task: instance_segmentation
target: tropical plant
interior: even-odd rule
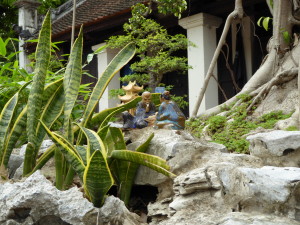
[[[55,132],[51,132],[46,126],[44,126],[49,136],[60,146],[63,153],[68,161],[77,173],[83,182],[85,192],[87,196],[97,208],[102,205],[107,193],[114,183],[118,184],[120,198],[128,204],[131,188],[135,174],[139,164],[147,166],[167,176],[175,176],[169,172],[169,167],[166,163],[166,161],[158,157],[143,153],[147,149],[148,145],[153,137],[153,134],[139,147],[134,151],[127,150],[126,147],[121,130],[117,128],[110,128],[110,135],[104,139],[104,143],[95,131],[85,128],[78,124],[77,125],[84,134],[87,139],[87,146],[75,146],[62,136]]]
[[[25,156],[23,175],[28,175],[40,168],[54,155],[56,163],[56,184],[58,188],[65,189],[76,172],[82,180],[87,197],[98,207],[103,203],[106,194],[110,187],[115,183],[119,185],[120,197],[128,202],[129,194],[138,164],[142,164],[166,175],[173,176],[166,162],[158,157],[143,153],[153,136],[152,136],[135,151],[127,151],[121,131],[107,126],[108,122],[116,113],[126,110],[135,106],[138,98],[124,105],[110,109],[94,114],[94,110],[110,80],[135,54],[135,48],[133,44],[129,44],[122,49],[110,63],[96,84],[83,115],[82,122],[74,125],[70,116],[77,98],[82,74],[81,68],[82,46],[82,29],[73,46],[64,77],[45,86],[45,80],[50,57],[51,39],[51,26],[50,15],[48,12],[43,23],[37,47],[35,69],[27,106],[22,111],[15,121],[12,120],[16,111],[18,93],[8,101],[1,114],[0,125],[0,154],[2,161],[8,162],[11,151],[22,132],[26,128],[28,139]],[[47,133],[55,142],[45,153],[38,157],[39,148]],[[62,113],[64,117],[62,134],[50,131],[53,124]],[[3,163],[3,171],[8,165]],[[95,131],[87,127],[92,127],[99,130]],[[6,151],[2,146],[8,146]]]

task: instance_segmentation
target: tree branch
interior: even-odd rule
[[[205,77],[204,83],[201,89],[197,100],[193,111],[191,117],[196,117],[197,114],[201,103],[203,99],[206,90],[210,79],[212,75],[222,48],[225,43],[226,39],[226,37],[230,28],[232,21],[238,19],[242,19],[244,13],[242,4],[242,0],[235,0],[235,8],[233,12],[229,14],[229,15],[226,20],[224,28],[220,39],[209,67],[207,73]]]
[[[289,81],[295,78],[298,73],[298,68],[294,69],[286,70],[280,73],[271,79],[257,95],[253,100],[251,104],[248,106],[247,111],[247,112],[250,111],[253,106],[259,101],[265,98],[265,97],[269,92],[273,86],[281,84]]]

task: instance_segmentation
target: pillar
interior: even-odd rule
[[[40,3],[34,0],[19,0],[14,4],[19,8],[18,11],[18,24],[23,30],[27,30],[32,34],[38,28],[37,13],[37,8],[40,4]],[[19,47],[19,51],[21,51],[19,54],[19,65],[20,67],[26,69],[29,73],[31,69],[32,68],[28,67],[28,66],[30,62],[23,46],[24,46],[24,41],[20,36]]]
[[[112,79],[109,83],[103,94],[103,95],[99,102],[99,111],[101,111],[108,108],[115,107],[120,103],[119,99],[115,99],[109,98],[109,91],[113,89],[119,89],[120,87],[120,82],[119,78],[120,78],[120,72],[116,73]],[[118,52],[118,51],[106,48],[101,52],[97,55],[97,59],[98,77],[99,78],[105,70],[107,66]],[[106,43],[102,43],[92,47],[93,52]]]
[[[217,44],[216,35],[216,30],[220,25],[223,19],[204,13],[200,13],[195,15],[181,19],[179,21],[179,25],[187,30],[187,38],[196,45],[194,46],[189,46],[188,51],[188,64],[193,67],[188,71],[189,99],[189,108],[190,116],[193,110],[201,88],[204,82],[205,76],[207,72]],[[199,110],[198,112],[202,112],[217,105],[218,105],[218,89],[217,82],[212,78],[211,78],[207,89]],[[217,70],[215,67],[214,74],[217,79]]]

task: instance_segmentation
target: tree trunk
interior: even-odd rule
[[[282,64],[285,59],[283,56],[286,54],[290,54],[289,50],[290,44],[284,38],[283,32],[288,33],[291,38],[292,36],[292,24],[289,19],[292,15],[292,2],[288,0],[277,0],[273,2],[273,36],[270,41],[268,47],[269,54],[268,54],[267,58],[260,68],[259,68],[243,88],[239,94],[246,93],[251,93],[256,91],[271,80],[277,74],[282,72]],[[210,109],[205,112],[198,115],[210,115],[219,113],[223,105],[228,105],[237,100],[236,95],[223,104]],[[219,45],[222,40],[220,40]],[[238,3],[236,0],[236,4]],[[200,104],[197,109],[199,108]]]
[[[195,117],[197,114],[202,101],[207,87],[210,79],[213,74],[213,71],[215,67],[222,48],[226,41],[226,38],[230,27],[233,20],[240,19],[242,19],[244,13],[242,4],[242,0],[235,0],[235,8],[233,12],[227,17],[225,25],[222,34],[215,52],[212,60],[205,77],[204,83],[200,91],[199,95],[192,113],[192,117]]]

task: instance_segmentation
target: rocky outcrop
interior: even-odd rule
[[[295,152],[285,150],[289,148],[297,151],[300,142],[296,137],[297,133],[274,132],[255,135],[248,140],[256,142],[252,146],[250,155],[228,153],[224,146],[200,141],[181,131],[157,130],[147,153],[158,155],[166,159],[171,167],[173,172],[178,175],[173,181],[145,168],[141,169],[136,179],[136,184],[149,184],[157,186],[159,190],[157,201],[148,205],[148,215],[151,219],[153,225],[180,225],[190,224],[213,225],[242,225],[251,224],[255,225],[266,224],[275,225],[300,224],[300,168],[296,167],[299,158],[290,159]],[[139,133],[131,132],[133,143],[149,135],[150,129]],[[263,152],[259,149],[253,150],[258,147],[268,149]],[[267,156],[273,159],[267,161]],[[142,173],[148,174],[143,178]],[[291,165],[295,167],[286,167]],[[270,137],[262,139],[262,137]]]
[[[0,185],[0,197],[1,201],[0,208],[0,224],[8,224],[12,225],[19,224],[40,224],[63,225],[71,224],[74,225],[85,225],[97,224],[97,219],[99,225],[105,225],[112,224],[121,225],[125,224],[132,225],[137,225],[142,224],[139,220],[139,216],[133,213],[130,213],[121,200],[112,196],[107,198],[103,207],[99,209],[94,207],[86,198],[83,198],[83,193],[79,191],[79,189],[75,187],[65,191],[59,191],[38,171],[22,182],[10,183],[8,182]]]
[[[264,133],[260,133],[253,135],[247,137],[247,139],[250,143],[250,149],[251,155],[262,156],[281,156],[286,155],[290,153],[299,149],[300,149],[300,141],[299,143],[300,135],[300,131],[291,131],[275,130],[273,131]]]
[[[145,167],[140,167],[135,182],[139,185],[152,185],[158,188],[157,200],[148,204],[148,223],[154,225],[249,225],[293,225],[300,224],[300,172],[299,151],[300,143],[298,136],[300,132],[273,131],[256,134],[248,137],[251,155],[229,153],[223,145],[203,141],[193,138],[188,132],[168,130],[154,130],[150,128],[139,130],[133,130],[125,137],[132,142],[127,148],[133,150],[138,146],[154,131],[155,135],[150,144],[148,152],[166,159],[172,171],[178,176],[173,180]],[[103,207],[98,209],[85,199],[80,191],[76,187],[66,191],[59,191],[38,171],[23,182],[0,184],[0,200],[4,203],[0,205],[0,224],[96,224],[97,219],[99,224],[125,224],[143,224],[138,215],[129,212],[121,201],[114,197],[108,197]]]

